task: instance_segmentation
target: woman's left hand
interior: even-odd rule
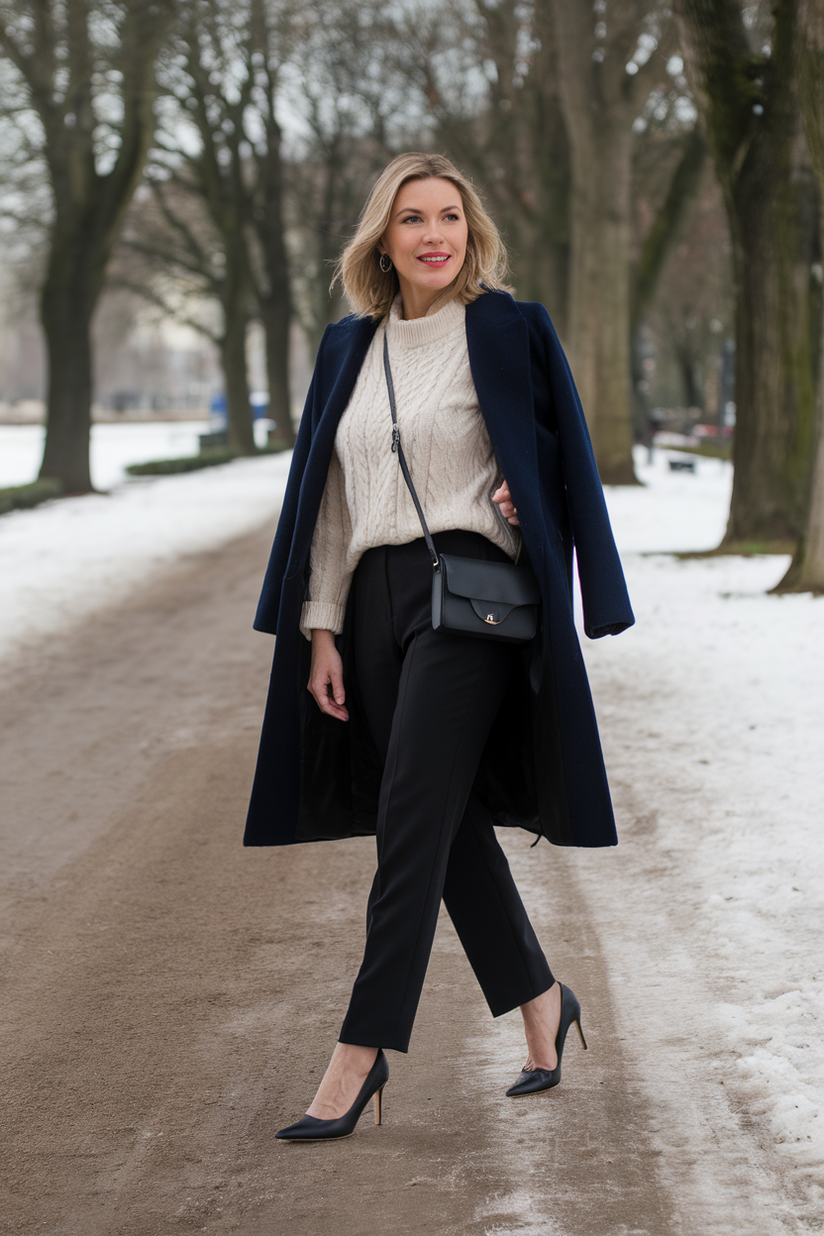
[[[499,505],[501,512],[510,524],[518,527],[519,521],[517,514],[507,482],[504,480],[501,485],[492,496],[492,500]]]

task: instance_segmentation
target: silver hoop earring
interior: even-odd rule
[[[382,253],[379,259],[379,265],[382,272],[387,273],[392,269],[392,261],[388,254]]]

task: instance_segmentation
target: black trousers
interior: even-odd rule
[[[359,707],[383,762],[377,829],[377,870],[368,904],[366,949],[340,1036],[341,1042],[407,1051],[434,936],[442,898],[494,1017],[539,995],[553,984],[553,977],[525,911],[488,812],[474,790],[480,757],[512,672],[516,653],[512,645],[433,631],[431,624],[431,562],[423,539],[405,545],[374,548],[363,556],[353,578],[354,653]],[[506,560],[506,554],[479,534],[453,530],[434,537],[440,552]]]

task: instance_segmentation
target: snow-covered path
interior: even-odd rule
[[[624,883],[598,879],[606,856],[575,855],[596,918],[601,917],[613,981],[635,993],[631,1000],[616,998],[630,1048],[638,1036],[637,1020],[650,1017],[661,1027],[662,1054],[645,1062],[651,1098],[665,1096],[661,1070],[678,1069],[686,1097],[695,1092],[689,1077],[716,1076],[741,1121],[794,1186],[793,1216],[815,1227],[824,1211],[824,974],[821,967],[824,891],[824,602],[807,596],[768,596],[788,561],[769,557],[697,560],[645,555],[638,550],[704,548],[720,541],[726,515],[730,465],[700,460],[697,475],[669,474],[660,453],[654,468],[640,467],[647,490],[612,490],[607,495],[637,617],[637,626],[614,641],[583,641],[618,810],[621,845],[615,855]],[[677,1126],[671,1110],[661,1121],[662,1150]]]
[[[273,531],[291,459],[291,452],[254,459],[238,459],[227,465],[192,473],[124,482],[107,494],[96,494],[49,503],[30,511],[13,512],[0,518],[0,665],[16,651],[35,645],[38,639],[67,630],[102,607],[120,603],[169,564],[181,558],[218,547],[271,519]]]
[[[645,488],[607,492],[638,622],[619,638],[584,643],[619,820],[618,850],[564,853],[556,863],[580,888],[607,964],[623,1056],[647,1096],[658,1176],[680,1208],[677,1233],[794,1233],[818,1229],[824,1208],[824,1078],[821,922],[824,899],[824,760],[824,601],[767,595],[787,565],[779,558],[679,560],[666,551],[710,548],[723,533],[731,475],[729,465],[701,460],[696,475],[670,473],[660,451],[651,467],[638,460]],[[275,517],[288,465],[283,456],[245,461],[198,474],[123,485],[110,496],[70,500],[0,519],[0,668],[12,666],[41,639],[141,592],[176,560],[210,550]],[[517,875],[539,900],[550,894],[554,851],[518,852]],[[524,1190],[519,1230],[548,1233],[552,1201]],[[507,1021],[479,1038],[516,1033]],[[530,1152],[521,1147],[526,1180]]]

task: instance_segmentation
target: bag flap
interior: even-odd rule
[[[483,559],[471,559],[447,554],[440,556],[441,568],[444,572],[446,586],[451,593],[472,600],[497,602],[511,606],[528,605],[537,605],[541,599],[537,581],[530,571],[512,564],[495,562]]]
[[[500,625],[513,611],[522,607],[515,605],[491,601],[472,599],[470,603],[473,610],[478,618],[488,625]]]

